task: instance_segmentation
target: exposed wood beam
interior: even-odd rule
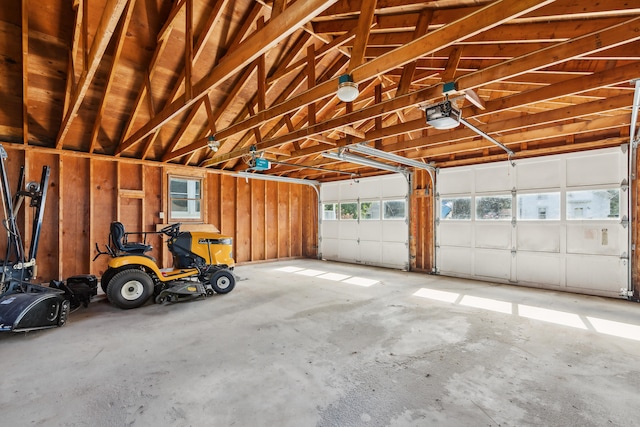
[[[115,80],[115,69],[119,61],[123,46],[126,38],[126,34],[135,6],[136,0],[131,0],[127,5],[123,15],[125,16],[120,22],[116,37],[115,51],[112,60],[106,81],[104,94],[101,98],[93,128],[88,152],[92,154],[96,147],[99,131],[101,127],[102,119],[105,110],[109,92]]]
[[[543,1],[533,0],[520,1],[515,3],[503,0],[499,0],[459,20],[431,32],[387,54],[368,62],[353,70],[354,81],[363,81],[382,74],[394,68],[404,65],[410,61],[465,39],[523,14],[552,2],[552,0]],[[336,81],[332,80],[319,85],[293,98],[259,113],[254,117],[219,131],[217,137],[221,140],[261,123],[292,111],[299,105],[322,99],[335,93]],[[183,151],[200,149],[206,141],[199,140],[186,147]],[[246,154],[246,150],[235,154],[239,156]],[[227,155],[222,161],[230,160]]]
[[[185,27],[185,40],[184,69],[184,88],[185,96],[187,100],[192,98],[192,77],[193,55],[193,0],[186,0]]]
[[[29,130],[28,121],[29,114],[28,110],[29,90],[29,78],[28,80],[29,63],[28,59],[29,53],[29,25],[28,10],[29,0],[22,0],[21,13],[21,36],[22,58],[22,138],[23,144],[27,145],[29,142]]]
[[[405,66],[398,84],[397,95],[405,95],[409,91],[417,65],[417,61],[413,61]],[[430,10],[425,10],[419,15],[414,34],[414,38],[420,38],[426,34],[434,12]]]
[[[640,16],[606,29],[592,33],[551,46],[524,56],[513,59],[482,70],[459,77],[456,81],[459,89],[473,89],[482,85],[489,81],[498,81],[524,73],[568,61],[581,56],[594,53],[640,39]]]
[[[353,70],[364,62],[364,53],[366,48],[369,35],[375,15],[374,14],[376,6],[376,0],[363,0],[361,4],[360,13],[357,26],[356,34],[354,40],[354,46],[351,53],[351,58],[347,73],[351,73]]]
[[[69,108],[64,117],[56,140],[56,149],[62,148],[66,136],[74,119],[97,70],[106,49],[123,12],[128,0],[107,0],[104,10],[93,41],[89,55],[88,66],[81,76],[73,98]]]
[[[255,33],[237,47],[234,52],[227,56],[205,77],[194,85],[194,94],[192,99],[187,100],[182,97],[172,103],[131,136],[118,150],[119,153],[129,148],[154,131],[182,112],[211,90],[218,86],[276,44],[290,35],[301,25],[314,17],[335,2],[337,0],[305,0],[307,1],[294,3],[261,30]]]

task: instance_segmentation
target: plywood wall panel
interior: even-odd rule
[[[243,262],[252,261],[251,256],[252,223],[251,214],[251,184],[243,179],[238,179],[236,189],[236,231],[235,238],[236,250],[235,254],[236,258],[236,262]]]
[[[90,211],[92,243],[98,243],[104,252],[104,245],[108,243],[109,230],[111,222],[116,219],[117,188],[116,186],[117,166],[116,162],[91,159],[91,201]],[[108,262],[110,258],[106,255],[102,255],[92,262],[90,271],[99,276],[106,270]],[[97,254],[94,244],[92,247],[92,259]]]
[[[265,215],[265,225],[266,229],[265,240],[265,259],[278,259],[278,239],[279,235],[278,230],[278,182],[266,182]]]
[[[278,258],[285,258],[291,256],[290,235],[290,211],[291,207],[289,202],[290,196],[290,188],[291,184],[283,183],[278,183],[278,239]]]
[[[316,191],[312,188],[307,186],[302,191],[303,200],[302,205],[303,212],[302,210],[303,227],[302,232],[303,236],[309,236],[303,239],[303,257],[316,258],[318,251],[317,237],[318,229],[318,200]]]
[[[291,207],[290,212],[290,240],[291,248],[290,252],[292,257],[298,257],[302,256],[302,248],[303,246],[301,241],[302,235],[302,216],[301,195],[303,186],[297,185],[290,185],[290,203]]]
[[[86,273],[90,268],[91,248],[92,244],[89,240],[90,231],[89,205],[88,201],[91,189],[90,180],[88,180],[90,166],[89,159],[77,157],[63,157],[60,168],[61,174],[59,180],[61,188],[62,197],[60,201],[61,209],[61,257],[66,261],[62,263],[61,277],[68,277],[74,275]]]
[[[266,182],[261,180],[251,180],[251,260],[262,260],[266,259],[265,252],[266,233],[265,226],[266,216],[265,204],[267,199],[266,194]]]
[[[163,209],[163,192],[158,189],[163,189],[163,169],[145,165],[143,169],[143,176],[144,180],[143,185],[144,190],[143,207],[143,215],[144,231],[151,232],[156,231],[156,224],[163,224],[164,219],[160,219],[159,214]],[[163,253],[169,251],[162,251],[163,240],[162,236],[158,234],[148,234],[146,237],[146,243],[152,245],[153,249],[149,254],[157,259],[162,259]],[[169,267],[163,263],[163,267]]]

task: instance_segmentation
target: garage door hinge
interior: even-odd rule
[[[515,257],[517,253],[517,251],[514,247],[514,249],[511,249],[511,255]]]
[[[629,184],[627,179],[625,178],[621,181],[620,186],[621,189],[624,193],[629,188]]]
[[[627,228],[629,224],[629,221],[627,216],[625,214],[622,218],[620,224],[624,227],[622,228]]]
[[[517,221],[515,217],[513,217],[511,223],[513,227],[516,227],[517,223]]]
[[[622,260],[628,260],[629,258],[628,254],[626,253],[628,252],[623,252],[619,258]]]
[[[635,291],[622,288],[621,287],[619,296],[624,297],[630,298],[634,296],[634,292]]]

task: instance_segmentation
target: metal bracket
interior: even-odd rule
[[[629,220],[627,216],[625,215],[624,215],[621,220],[620,223],[623,227],[623,228],[627,228],[629,224]]]

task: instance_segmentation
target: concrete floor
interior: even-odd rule
[[[231,294],[171,305],[148,305],[128,312],[111,307],[101,294],[88,308],[74,312],[64,328],[18,334],[0,334],[1,383],[0,388],[0,425],[7,426],[467,426],[635,426],[640,424],[640,305],[631,302],[311,260],[296,260],[237,267],[240,280]]]

